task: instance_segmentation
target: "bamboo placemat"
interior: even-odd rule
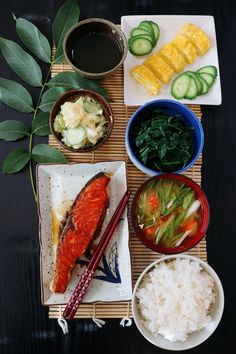
[[[49,145],[61,150],[71,162],[89,162],[91,163],[108,160],[125,160],[127,165],[128,188],[134,193],[137,189],[148,177],[136,168],[129,159],[126,153],[125,144],[125,134],[127,123],[129,119],[137,107],[128,107],[124,105],[123,96],[123,69],[120,69],[116,74],[103,80],[102,85],[108,92],[113,101],[111,104],[114,114],[114,126],[111,135],[106,143],[100,148],[90,153],[78,153],[70,152],[61,148],[51,135],[49,138]],[[132,317],[131,304],[130,300],[123,302],[100,302],[81,304],[74,318],[115,318]],[[153,261],[162,256],[146,248],[133,233],[130,220],[129,219],[130,237],[130,248],[132,264],[132,276],[133,284],[135,283],[140,273]],[[184,174],[191,178],[201,186],[201,176],[202,156],[200,156],[195,165]],[[188,253],[198,257],[205,261],[207,260],[206,243],[205,237],[199,244]],[[49,318],[58,318],[65,306],[52,305],[49,309]],[[53,65],[52,72],[52,76],[63,71],[71,71],[72,69],[69,64]],[[200,121],[202,116],[200,105],[188,105],[195,113]]]

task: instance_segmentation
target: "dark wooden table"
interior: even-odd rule
[[[223,102],[221,106],[203,106],[203,123],[205,134],[205,143],[203,159],[203,187],[208,197],[211,210],[211,218],[207,238],[208,260],[220,277],[224,286],[226,303],[223,318],[215,333],[202,345],[190,351],[192,353],[209,353],[220,354],[233,352],[235,334],[236,308],[235,304],[236,294],[236,287],[235,283],[236,273],[235,261],[236,257],[236,224],[235,210],[236,188],[236,127],[235,110],[236,54],[235,44],[236,32],[236,5],[234,1],[208,0],[98,0],[80,0],[81,18],[101,17],[119,24],[121,15],[140,14],[172,14],[211,15],[215,17],[221,75]],[[153,346],[140,335],[134,324],[128,328],[122,328],[117,320],[107,320],[105,328],[99,329],[91,320],[75,320],[70,326],[69,334],[64,336],[56,321],[48,319],[48,309],[42,307],[40,297],[38,232],[37,227],[38,219],[27,170],[17,175],[1,175],[0,188],[1,223],[0,240],[0,353],[15,354],[79,353],[83,354],[101,353],[144,354],[160,352],[167,352]],[[52,20],[62,0],[19,1],[0,0],[0,36],[18,41],[14,27],[13,12],[19,17],[24,17],[34,22],[49,38]],[[7,107],[0,102],[0,113],[1,121],[7,119],[20,119],[26,122],[30,118]],[[2,56],[0,56],[0,77],[21,81],[9,68]],[[0,154],[1,164],[5,155],[14,148],[19,146],[19,142],[9,143],[0,141]]]

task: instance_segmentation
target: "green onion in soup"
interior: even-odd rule
[[[202,220],[202,209],[200,201],[196,197],[194,190],[186,185],[185,183],[171,179],[160,179],[150,183],[141,194],[137,203],[136,216],[136,223],[145,238],[163,247],[177,247],[181,245],[186,238],[194,236],[199,230]]]

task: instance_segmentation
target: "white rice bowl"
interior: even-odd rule
[[[134,290],[132,306],[135,323],[142,334],[152,343],[162,348],[173,350],[182,350],[191,348],[201,343],[213,333],[219,322],[223,313],[224,299],[223,290],[219,278],[211,267],[206,263],[195,257],[184,255],[176,255],[174,256],[166,256],[150,265],[141,275],[137,282]]]

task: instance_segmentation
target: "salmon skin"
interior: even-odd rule
[[[57,248],[55,274],[50,286],[51,291],[57,293],[63,293],[66,291],[70,277],[71,272],[75,266],[76,261],[87,249],[92,239],[94,239],[100,232],[105,217],[109,202],[107,187],[111,179],[103,173],[99,173],[90,180],[87,183],[77,196],[70,209],[67,213],[59,228],[59,243]]]

